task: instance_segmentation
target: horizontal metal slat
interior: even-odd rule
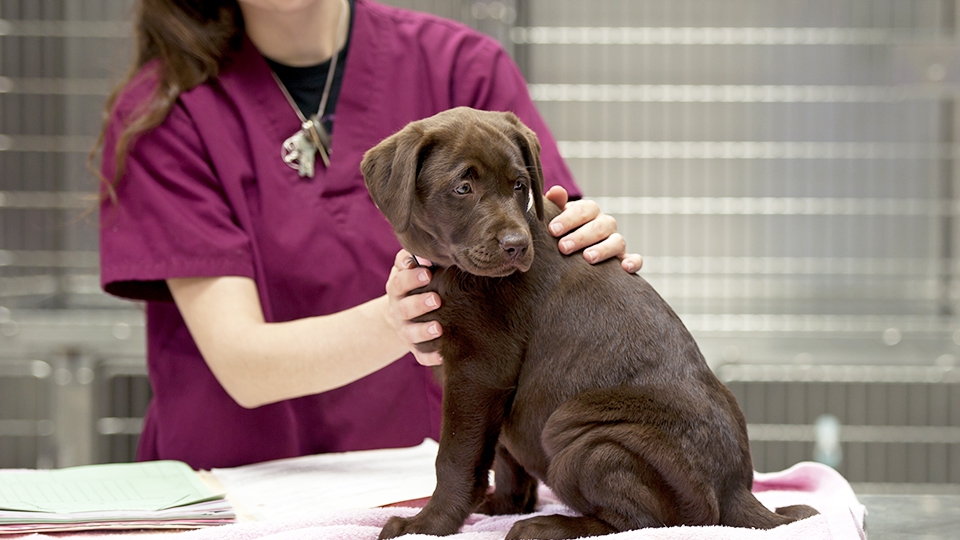
[[[112,87],[112,81],[105,79],[73,78],[13,78],[0,76],[0,93],[50,95],[87,95],[104,96],[108,95]]]
[[[49,363],[41,360],[23,359],[0,359],[0,377],[10,378],[15,377],[23,377],[40,379],[44,379],[50,376],[52,372],[52,368]],[[8,315],[4,312],[0,312],[0,324],[9,321]]]
[[[935,199],[901,198],[865,198],[861,197],[835,198],[793,197],[621,197],[594,197],[596,201],[605,212],[613,214],[718,215],[796,215],[819,216],[835,215],[840,216],[911,216],[960,215],[960,202]]]
[[[139,418],[102,417],[98,419],[96,423],[97,432],[101,435],[139,435],[142,430],[144,419]]]
[[[816,159],[839,160],[925,160],[956,159],[960,154],[960,146],[934,143],[827,142],[723,141],[570,141],[557,141],[561,155],[567,159],[719,159],[748,160],[752,159],[805,160]]]
[[[841,425],[839,431],[839,440],[843,442],[874,443],[948,444],[960,444],[960,427],[942,426],[881,426],[859,425]],[[779,442],[800,441],[816,441],[814,425],[766,424],[747,424],[749,439],[756,441],[775,441]]]
[[[24,135],[0,134],[0,151],[9,152],[46,152],[69,153],[89,153],[96,143],[97,138],[92,136],[58,135]]]
[[[880,335],[894,328],[899,335],[909,332],[920,335],[939,335],[951,336],[960,326],[960,322],[956,318],[924,315],[909,316],[857,315],[780,314],[681,314],[680,317],[691,332],[794,333],[800,335],[808,333],[813,334],[849,333],[854,334]]]
[[[80,38],[129,38],[132,34],[132,25],[126,21],[57,20],[14,20],[0,19],[0,36],[41,37]]]
[[[929,383],[952,384],[960,383],[960,370],[951,366],[920,366],[898,365],[869,366],[863,365],[812,365],[766,364],[762,365],[740,364],[724,364],[716,368],[717,376],[726,383],[735,382],[785,382],[876,383]]]
[[[711,275],[725,274],[730,275],[831,275],[853,276],[857,275],[902,277],[943,275],[946,271],[942,260],[937,258],[921,258],[875,257],[867,258],[845,257],[771,257],[757,256],[735,257],[683,256],[676,257],[656,255],[644,258],[644,265],[642,271],[644,275],[662,273],[670,274]],[[950,273],[960,272],[960,261],[954,261]],[[608,206],[599,204],[606,212],[612,213]]]
[[[945,36],[937,32],[903,31],[879,28],[809,28],[771,27],[609,27],[535,26],[531,27],[516,27],[511,30],[510,37],[515,44],[586,45],[861,45],[884,45],[920,42],[949,42]]]
[[[942,99],[960,94],[960,89],[940,86],[881,86],[831,85],[664,85],[644,84],[640,85],[588,84],[529,84],[532,99],[539,102],[577,102],[664,103],[897,103],[907,100],[921,100]]]
[[[73,192],[65,191],[61,192],[39,191],[0,191],[0,209],[6,208],[33,209],[87,209],[95,207],[97,203],[97,195],[92,192]]]
[[[6,250],[0,249],[0,267],[7,266],[30,267],[79,268],[95,268],[99,266],[99,253],[94,251],[76,251],[28,250]]]
[[[56,293],[79,294],[101,294],[99,275],[95,274],[61,276],[45,274],[41,275],[10,277],[0,277],[0,298],[20,297],[38,295],[47,295]]]

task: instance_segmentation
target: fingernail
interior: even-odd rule
[[[418,273],[417,278],[420,282],[425,284],[430,282],[430,278],[427,272],[427,271],[422,271]]]
[[[598,257],[598,253],[594,250],[588,250],[584,252],[584,254],[585,258],[590,262],[596,262],[596,261]]]
[[[564,240],[560,242],[560,247],[561,251],[565,253],[569,253],[572,250],[574,246],[574,242],[571,240]]]
[[[433,295],[429,295],[426,300],[425,303],[428,307],[434,308],[438,307],[439,303],[438,305],[437,298]]]
[[[551,232],[556,235],[561,233],[563,228],[561,223],[557,222],[552,222],[549,227]]]
[[[635,270],[634,264],[633,263],[628,261],[628,262],[625,263],[626,267],[626,270],[631,273],[633,273]]]
[[[433,336],[438,336],[440,335],[438,323],[432,323],[428,328],[428,333]]]

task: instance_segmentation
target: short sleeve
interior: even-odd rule
[[[172,300],[165,279],[180,277],[204,277],[230,275],[250,277],[254,275],[249,235],[240,228],[195,125],[187,112],[178,102],[161,125],[139,136],[133,143],[125,164],[125,170],[116,187],[116,203],[107,198],[100,205],[100,224],[101,284],[106,292],[130,299],[166,301]],[[141,81],[122,97],[113,115],[105,137],[102,171],[105,178],[113,178],[116,139],[134,107],[148,98],[150,85]]]
[[[454,85],[454,106],[462,105],[485,110],[512,112],[537,134],[541,147],[541,163],[544,171],[545,189],[558,184],[565,188],[573,199],[580,198],[582,194],[565,162],[560,155],[555,139],[530,97],[526,81],[516,64],[497,42],[486,36],[480,36],[475,44],[463,44],[459,54],[453,77]]]

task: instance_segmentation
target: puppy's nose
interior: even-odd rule
[[[502,236],[499,241],[500,246],[506,253],[508,257],[515,259],[522,257],[529,247],[530,241],[528,236],[520,233],[507,233]]]

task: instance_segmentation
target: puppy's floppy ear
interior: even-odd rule
[[[416,196],[416,180],[423,161],[429,148],[423,130],[414,125],[409,125],[399,132],[389,137],[368,151],[361,162],[361,170],[368,190],[374,202],[391,224],[397,233],[405,232],[409,226]]]
[[[507,112],[506,117],[515,128],[515,132],[511,137],[517,145],[520,150],[532,182],[531,195],[538,220],[544,220],[544,205],[543,201],[544,181],[540,157],[540,148],[539,141],[535,133],[524,124],[512,113]]]

